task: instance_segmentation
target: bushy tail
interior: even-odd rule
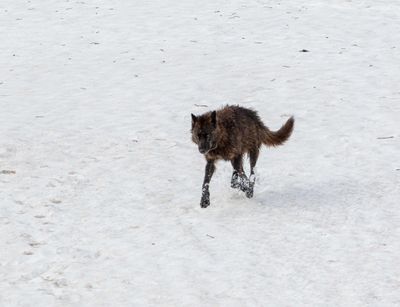
[[[270,131],[267,127],[264,129],[263,142],[265,145],[270,146],[276,146],[281,145],[286,141],[288,140],[292,133],[294,125],[294,118],[290,117],[287,121],[279,130],[275,131]]]

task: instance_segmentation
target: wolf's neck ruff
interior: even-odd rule
[[[214,145],[216,146],[208,150],[203,154],[206,155],[209,153],[209,152],[214,150],[217,149],[218,145]]]

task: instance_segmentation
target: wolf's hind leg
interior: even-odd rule
[[[237,171],[233,171],[232,177],[231,180],[231,187],[237,189],[235,188],[239,188],[239,175]]]
[[[251,198],[253,197],[255,181],[256,180],[255,173],[255,167],[258,159],[259,153],[259,148],[256,148],[249,152],[250,160],[250,174],[248,190],[246,192],[246,197]]]
[[[248,191],[249,187],[249,180],[246,175],[243,169],[243,156],[241,155],[239,156],[238,156],[232,160],[231,161],[234,171],[232,175],[231,183],[231,187],[234,188],[239,189],[244,192],[246,193]]]
[[[240,190],[244,191],[248,188],[245,187],[248,180],[247,177],[244,172],[243,167],[243,157],[244,156],[240,155],[231,160],[231,163],[234,169],[231,180],[231,187],[234,188],[240,189]]]
[[[234,188],[238,188],[240,187],[239,182],[239,178],[243,172],[243,165],[242,156],[240,155],[231,160],[231,163],[234,170],[232,175],[231,182],[231,187]]]

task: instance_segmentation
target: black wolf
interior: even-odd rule
[[[207,162],[205,170],[205,175],[202,190],[201,207],[205,208],[210,205],[209,183],[215,170],[215,162],[221,159],[231,161],[234,170],[231,181],[231,187],[241,189],[249,199],[253,196],[253,192],[255,180],[254,169],[258,158],[261,145],[273,146],[282,145],[290,136],[293,130],[294,124],[294,117],[289,118],[285,124],[277,131],[271,131],[262,122],[256,111],[238,106],[227,106],[219,110],[210,112],[197,116],[191,114],[192,118],[192,126],[191,130],[193,142],[198,145],[199,152],[205,156]],[[250,161],[250,179],[245,174],[243,168],[243,154],[248,154]]]

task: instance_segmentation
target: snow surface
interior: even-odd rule
[[[335,1],[317,0],[304,4],[296,0],[278,1],[257,0],[207,1],[107,1],[1,0],[0,8],[0,306],[400,306],[400,2],[395,0]],[[227,103],[256,108],[270,129],[277,129],[292,113],[296,118],[295,132],[284,147],[263,150],[258,165],[258,176],[254,198],[250,200],[230,187],[231,165],[221,161],[210,186],[211,206],[202,210],[199,205],[205,162],[190,139],[190,113],[199,114]]]

